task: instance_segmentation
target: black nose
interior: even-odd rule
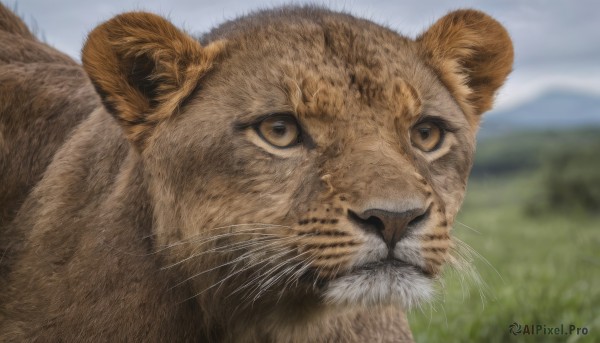
[[[378,209],[371,209],[358,213],[348,210],[348,217],[362,228],[368,231],[373,231],[381,236],[390,249],[393,249],[397,242],[401,240],[411,228],[414,228],[428,216],[429,212],[429,208],[419,208],[401,212],[394,212]]]

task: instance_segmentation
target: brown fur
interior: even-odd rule
[[[217,41],[204,48],[195,40],[182,32],[161,17],[145,13],[132,13],[118,16],[96,28],[89,36],[83,51],[83,62],[97,90],[103,97],[104,106],[126,127],[126,134],[131,141],[141,144],[151,127],[178,111],[179,107],[195,88],[201,77],[211,69],[213,61],[221,49],[222,43]]]
[[[76,64],[35,39],[13,13],[0,6],[0,39],[16,42],[0,54],[0,188],[0,257],[0,341],[196,341],[291,342],[312,341],[393,342],[413,340],[402,308],[413,299],[395,290],[408,285],[406,292],[419,294],[419,281],[436,279],[444,263],[453,260],[450,229],[463,197],[471,160],[479,115],[491,106],[492,98],[512,67],[512,47],[506,31],[490,17],[471,10],[449,13],[415,41],[367,21],[317,8],[285,8],[257,13],[222,25],[197,41],[156,15],[138,12],[119,15],[91,32],[83,50],[83,63],[91,84]],[[375,229],[353,216],[376,206],[400,212],[416,208],[426,213],[390,254],[411,264],[362,265],[361,261],[383,244]],[[288,113],[296,117],[306,135],[299,146],[280,150],[267,144],[252,127],[257,119],[273,113]],[[441,150],[426,154],[413,147],[408,133],[423,114],[440,116],[452,127]]]
[[[6,272],[8,261],[14,257],[6,252],[9,246],[18,244],[23,232],[13,231],[7,226],[12,220],[33,186],[38,183],[56,151],[64,142],[71,130],[98,105],[98,97],[90,86],[89,80],[81,68],[72,59],[37,40],[29,31],[23,22],[0,4],[0,101],[0,238],[0,248],[3,252],[0,265],[0,275]],[[0,290],[4,279],[3,277],[0,281]]]
[[[506,30],[495,20],[483,13],[474,11],[463,10],[454,12],[443,20],[439,21],[416,39],[422,44],[423,55],[436,70],[440,78],[449,89],[466,113],[473,114],[470,118],[474,126],[478,123],[479,115],[488,110],[492,107],[495,92],[501,86],[512,69],[513,55],[512,43]]]

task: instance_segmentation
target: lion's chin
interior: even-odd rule
[[[433,279],[419,268],[399,261],[387,261],[364,265],[345,275],[328,282],[324,290],[324,300],[330,304],[346,306],[353,305],[370,306],[398,304],[407,309],[431,299],[434,294]]]

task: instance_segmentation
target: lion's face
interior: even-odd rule
[[[133,123],[125,131],[142,155],[154,202],[156,250],[165,256],[166,267],[181,270],[182,285],[192,285],[192,297],[221,299],[238,293],[256,303],[312,297],[317,303],[352,304],[377,304],[398,302],[408,306],[428,297],[444,263],[452,260],[450,230],[465,191],[479,114],[488,108],[496,87],[488,94],[475,80],[506,77],[513,59],[492,54],[508,66],[489,75],[470,64],[467,72],[459,67],[476,54],[472,51],[451,63],[442,63],[439,53],[453,43],[440,38],[435,28],[459,17],[467,23],[471,15],[495,25],[511,44],[502,28],[493,20],[477,12],[458,12],[439,22],[415,42],[373,24],[342,15],[303,10],[275,16],[266,15],[239,21],[241,25],[213,33],[224,41],[197,50],[211,51],[192,86],[183,81],[186,93],[175,106],[161,105],[178,96],[168,96],[143,104],[155,119],[138,123],[122,114],[132,112],[102,85],[101,77],[90,74],[108,109],[121,120]],[[161,93],[163,70],[151,85],[138,86],[141,96],[151,97]],[[151,64],[127,61],[136,73]],[[437,41],[440,52],[427,48]],[[162,106],[175,112],[165,116]],[[184,65],[182,73],[194,69]]]

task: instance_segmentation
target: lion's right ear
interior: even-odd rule
[[[474,10],[458,10],[448,14],[437,21],[425,32],[417,38],[423,57],[437,71],[440,78],[449,89],[463,110],[467,114],[467,118],[472,125],[478,125],[481,114],[491,108],[497,90],[505,81],[512,69],[514,55],[512,42],[506,29],[498,22],[484,13]]]
[[[157,15],[141,12],[133,12],[120,15],[100,25],[90,33],[82,52],[83,65],[107,110],[119,121],[127,137],[138,149],[143,149],[146,140],[157,123],[176,113],[184,100],[193,92],[199,81],[212,67],[224,44],[218,41],[202,47],[199,42],[177,28],[168,21]]]

